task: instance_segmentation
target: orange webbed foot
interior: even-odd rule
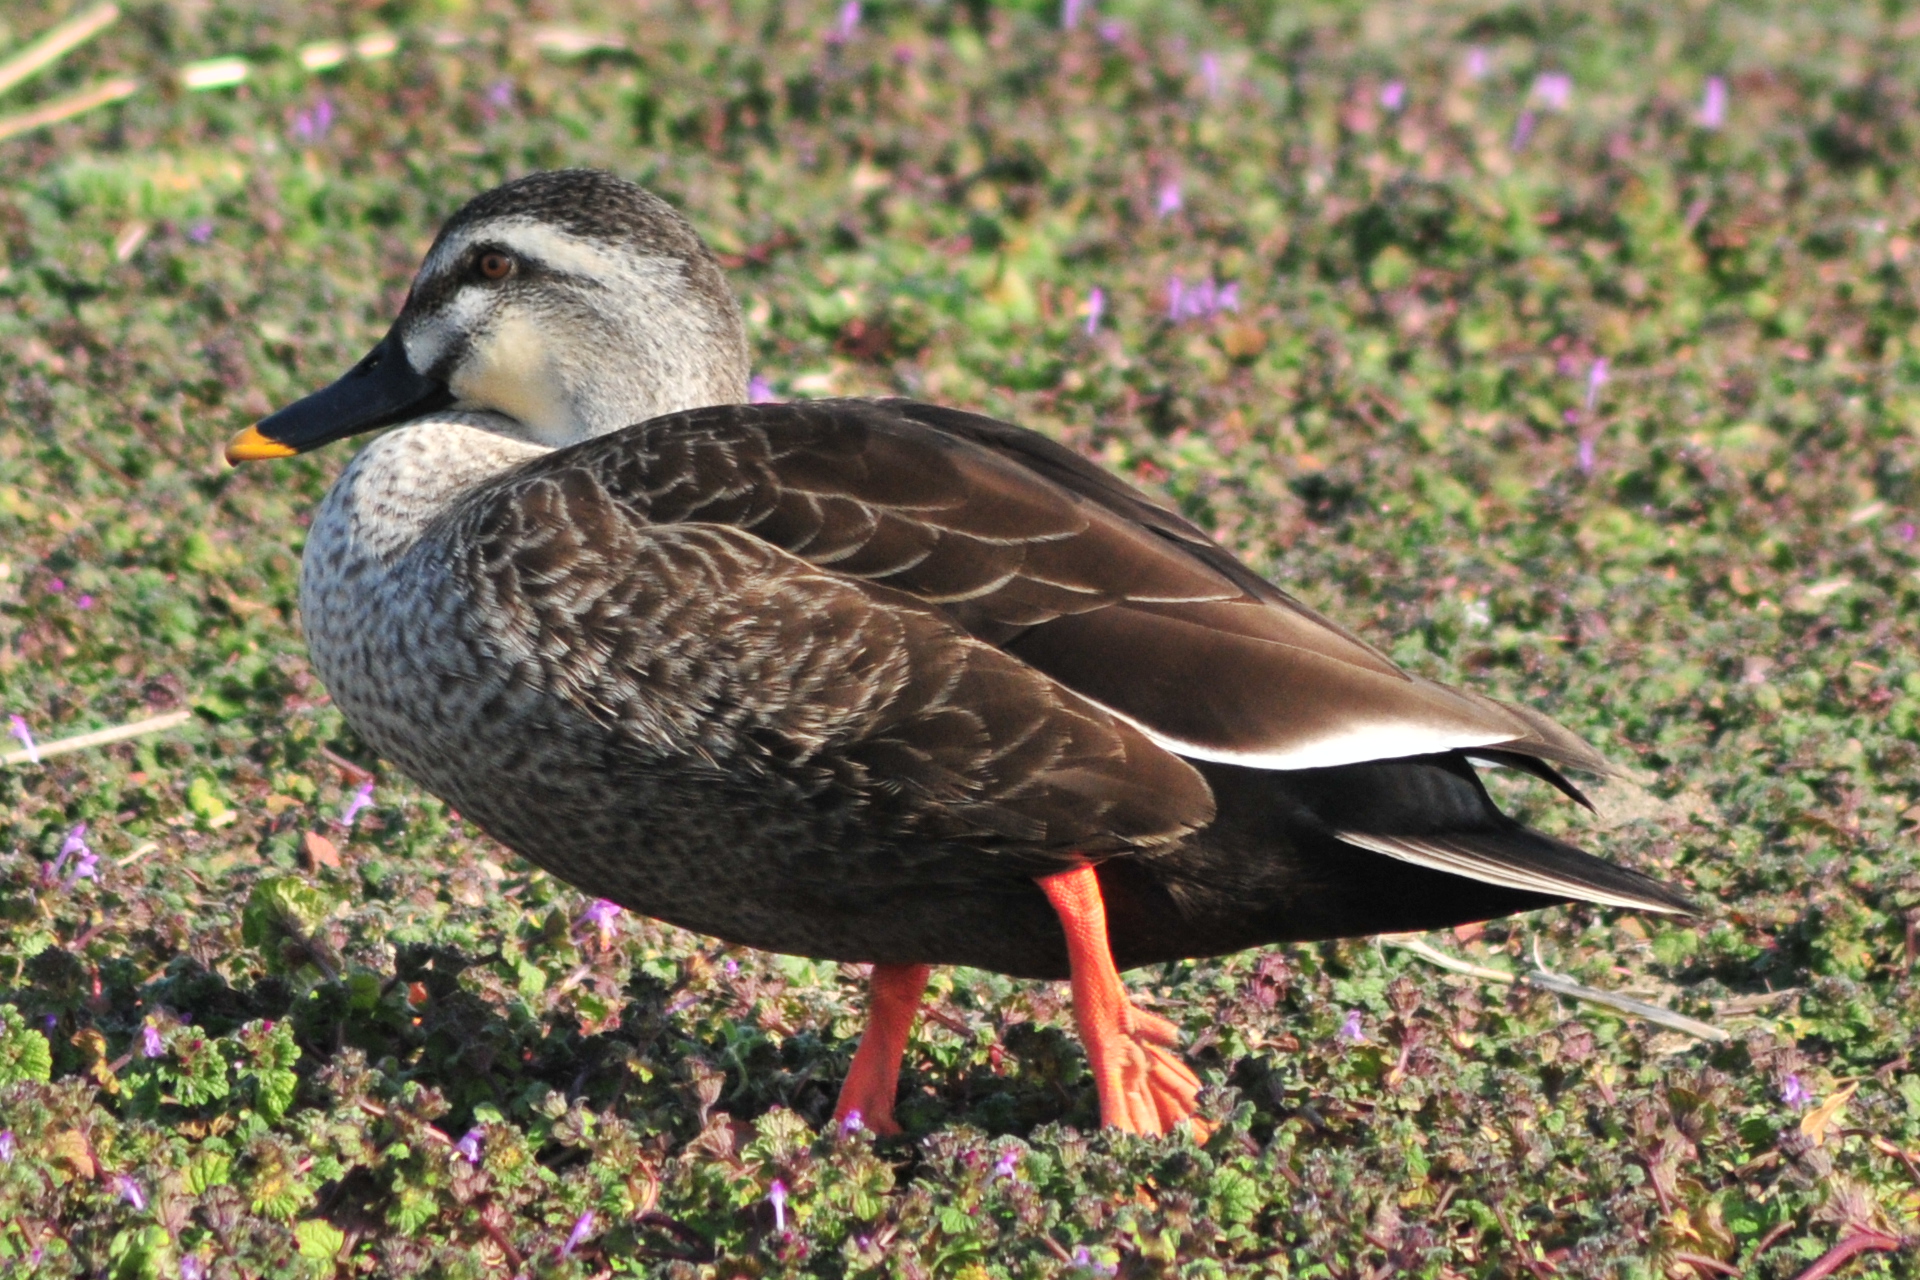
[[[1176,1053],[1180,1034],[1171,1022],[1133,1006],[1113,963],[1107,935],[1104,904],[1094,870],[1089,867],[1041,879],[1039,883],[1060,917],[1067,940],[1076,1023],[1086,1048],[1099,1096],[1103,1123],[1132,1133],[1165,1134],[1183,1120],[1193,1125],[1197,1136],[1205,1136],[1206,1127],[1195,1115],[1200,1080]]]
[[[902,1061],[914,1019],[931,972],[926,964],[874,964],[870,978],[869,1022],[856,1052],[835,1108],[835,1121],[845,1124],[852,1117],[876,1135],[894,1135],[902,1132],[893,1115]]]

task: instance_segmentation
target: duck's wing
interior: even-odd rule
[[[1212,821],[1213,794],[1197,771],[1131,725],[993,646],[966,634],[937,610],[894,588],[824,571],[740,528],[718,523],[657,524],[643,515],[644,491],[614,485],[586,459],[549,458],[479,491],[454,510],[433,539],[488,667],[510,667],[513,684],[563,700],[605,725],[625,768],[657,761],[706,760],[720,777],[767,772],[814,798],[814,807],[862,827],[1013,851],[1046,864],[1024,868],[1033,875],[1061,870],[1088,856],[1165,844]]]
[[[1603,773],[1614,770],[1597,752],[1543,715],[1407,675],[1373,647],[1244,567],[1199,528],[1046,437],[986,417],[909,402],[841,400],[701,409],[663,417],[558,452],[533,467],[582,467],[639,516],[660,523],[709,523],[740,528],[827,571],[891,587],[939,609],[957,624],[1139,727],[1151,740],[1180,756],[1289,770],[1475,748]]]

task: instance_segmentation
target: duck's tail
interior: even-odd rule
[[[1512,820],[1497,808],[1469,762],[1452,754],[1329,769],[1310,781],[1301,777],[1297,795],[1341,842],[1408,863],[1487,884],[1550,897],[1660,913],[1697,915],[1697,907],[1677,891],[1639,872],[1617,866]]]

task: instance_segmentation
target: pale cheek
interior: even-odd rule
[[[449,379],[450,389],[461,402],[510,416],[529,428],[529,435],[550,443],[559,443],[571,435],[571,408],[558,385],[544,340],[535,327],[520,320],[508,319],[496,325],[483,341],[474,344]]]

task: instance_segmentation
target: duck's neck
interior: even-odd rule
[[[316,516],[309,540],[309,554],[342,551],[353,558],[390,562],[414,543],[428,524],[454,501],[486,481],[547,452],[547,448],[502,434],[503,419],[484,413],[450,413],[407,424],[381,436],[361,451],[334,485]]]

